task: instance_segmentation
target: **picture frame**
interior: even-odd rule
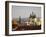
[[[33,34],[45,34],[45,3],[40,3],[40,2],[38,3],[36,2],[5,1],[5,34],[6,36],[16,36],[16,35],[18,36],[18,35],[33,35]],[[20,15],[22,18],[24,15],[21,15],[21,14],[24,14],[24,12],[23,11],[26,11],[25,18],[27,16],[28,13],[27,14],[28,10],[31,10],[35,12],[39,12],[34,14],[38,14],[37,16],[40,16],[42,18],[42,23],[41,22],[40,27],[39,26],[38,27],[36,26],[36,28],[34,26],[30,26],[33,27],[33,28],[31,28],[31,30],[29,29],[30,27],[29,27],[27,25],[25,26],[25,23],[24,23],[24,26],[25,26],[23,30],[23,26],[22,27],[20,26],[22,29],[18,29],[18,30],[16,30],[14,29],[14,26],[12,30],[12,25],[13,23],[12,23],[13,17],[15,16],[15,17],[18,17]],[[20,13],[16,13],[20,11]],[[30,11],[29,11],[29,14],[30,14]],[[19,24],[20,24],[20,21],[19,21]],[[30,30],[28,31],[28,29]],[[14,11],[15,11],[15,14]],[[23,6],[25,6],[23,7]],[[14,8],[12,9],[12,8]],[[27,8],[29,8],[27,9]],[[37,9],[39,9],[37,10]],[[21,11],[21,10],[23,10]],[[39,10],[41,10],[39,11]],[[23,12],[21,13],[21,12]],[[41,24],[43,24],[41,25]],[[25,27],[27,27],[25,28]],[[26,28],[28,28],[26,29]],[[25,9],[24,8],[25,8]],[[36,9],[36,10],[35,9]],[[38,13],[39,13],[39,14]],[[17,16],[16,16],[17,15]],[[23,24],[23,23],[22,23]],[[26,23],[27,24],[27,23]],[[29,25],[30,25],[30,24]],[[35,28],[35,29],[34,28]],[[35,30],[36,29],[36,30]],[[26,31],[25,31],[26,30]]]

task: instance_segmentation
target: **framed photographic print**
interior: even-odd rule
[[[5,4],[5,35],[9,36],[9,35],[13,36],[11,35],[25,35],[38,34],[44,34],[45,32],[45,3],[41,3],[31,2],[26,2],[14,1],[6,1]]]

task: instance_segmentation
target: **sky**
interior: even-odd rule
[[[41,7],[37,7],[31,6],[17,6],[13,5],[12,8],[12,19],[16,18],[20,18],[18,17],[21,16],[21,18],[25,18],[30,16],[30,13],[31,15],[33,11],[34,15],[35,13],[37,17],[41,17]]]

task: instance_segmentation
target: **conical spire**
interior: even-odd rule
[[[32,14],[30,14],[29,18],[36,18],[36,16],[33,11]]]

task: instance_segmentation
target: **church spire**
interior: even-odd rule
[[[30,14],[29,18],[36,18],[36,16],[33,11],[32,14]]]

